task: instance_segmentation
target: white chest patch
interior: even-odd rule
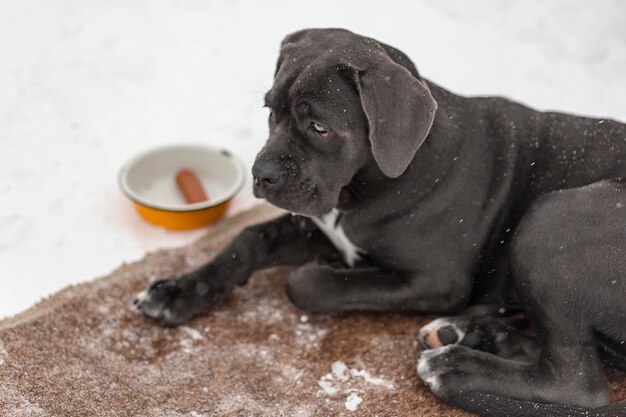
[[[337,209],[334,209],[320,217],[312,217],[311,219],[328,238],[338,250],[342,253],[344,260],[348,266],[352,267],[356,261],[361,259],[359,252],[364,252],[352,243],[346,235],[342,227],[336,223],[339,213]]]

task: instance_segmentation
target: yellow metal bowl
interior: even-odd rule
[[[219,220],[225,213],[232,199],[245,183],[246,171],[243,162],[226,150],[200,145],[173,145],[152,150],[137,156],[121,168],[118,179],[120,189],[133,203],[140,216],[145,220],[153,224],[174,230],[187,230],[202,227]],[[187,204],[175,181],[176,173],[182,169],[191,169],[202,183],[208,197],[207,201],[191,204]]]

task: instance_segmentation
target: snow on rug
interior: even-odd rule
[[[415,343],[416,330],[431,318],[384,314],[349,314],[331,315],[309,314],[292,307],[282,289],[287,268],[267,270],[256,274],[248,285],[237,289],[223,304],[181,328],[164,328],[145,318],[130,306],[133,296],[151,281],[182,273],[207,261],[244,226],[277,215],[277,210],[262,206],[218,224],[196,243],[184,248],[153,253],[140,262],[123,266],[109,276],[64,290],[20,315],[0,322],[0,416],[190,416],[312,416],[466,416],[470,414],[442,405],[417,379],[414,367],[418,353]],[[626,401],[623,377],[613,373],[610,377],[613,400]]]

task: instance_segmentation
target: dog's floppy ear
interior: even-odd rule
[[[354,71],[355,79],[361,102],[369,124],[369,138],[374,159],[384,174],[389,177],[396,178],[406,170],[417,150],[427,137],[434,120],[437,104],[427,88],[405,68],[384,55],[383,59],[368,69]]]

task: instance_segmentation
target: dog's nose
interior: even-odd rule
[[[269,160],[256,160],[252,168],[252,174],[256,184],[263,186],[265,188],[276,188],[283,185],[287,176],[286,168],[279,161]]]

